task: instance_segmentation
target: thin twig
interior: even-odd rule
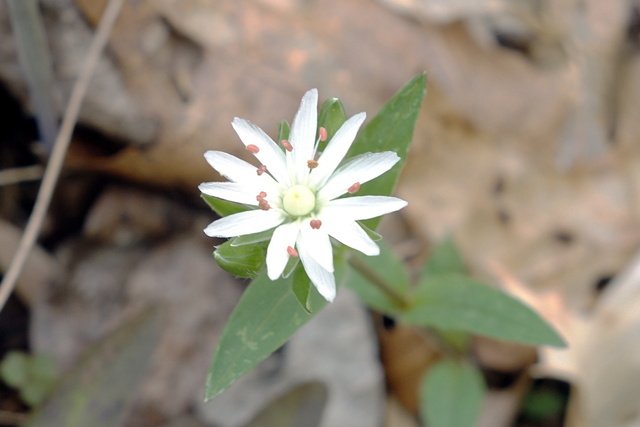
[[[0,186],[4,186],[21,183],[21,182],[38,180],[42,178],[43,174],[43,168],[39,165],[30,165],[32,166],[19,167],[0,170]]]
[[[79,77],[74,86],[64,116],[60,131],[56,139],[55,146],[50,159],[30,218],[14,258],[0,285],[0,309],[2,309],[13,290],[32,247],[36,240],[48,209],[56,184],[62,168],[71,137],[87,87],[99,58],[105,46],[114,23],[118,15],[124,0],[109,0],[101,19]]]

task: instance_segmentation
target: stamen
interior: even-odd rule
[[[293,247],[289,246],[287,248],[287,252],[290,256],[295,257],[299,257],[299,255],[298,253]]]
[[[317,219],[314,219],[310,221],[310,225],[312,229],[320,229],[321,225],[322,225],[322,221]]]
[[[327,132],[326,128],[322,127],[320,127],[319,130],[319,140],[323,142],[326,141],[328,135]]]
[[[266,211],[270,209],[270,205],[269,204],[266,200],[262,199],[259,203],[258,205],[260,208],[261,209]]]
[[[251,153],[256,154],[259,152],[259,147],[253,144],[250,144],[246,146],[246,149],[251,152]]]
[[[314,168],[318,167],[318,162],[315,160],[308,160],[307,163],[309,169],[316,169]]]
[[[265,165],[261,165],[256,171],[258,176],[261,176],[266,170],[267,169]]]
[[[347,190],[349,194],[353,194],[357,192],[360,188],[360,186],[361,186],[359,182],[357,182],[352,185],[352,186],[347,189],[349,190]]]
[[[282,140],[281,143],[284,148],[288,151],[291,152],[293,149],[293,147],[290,142],[286,140]]]
[[[267,193],[263,191],[262,191],[256,196],[256,200],[259,202],[263,201],[263,200],[267,195]]]

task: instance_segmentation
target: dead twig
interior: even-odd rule
[[[109,0],[99,24],[86,59],[77,81],[74,86],[64,116],[62,124],[37,197],[32,213],[13,260],[0,285],[0,309],[2,309],[13,290],[27,258],[37,238],[47,211],[59,176],[62,168],[71,137],[87,87],[99,58],[105,46],[112,28],[123,4],[124,0]]]
[[[0,186],[4,186],[21,183],[21,182],[38,180],[42,178],[43,174],[43,168],[39,165],[31,165],[33,166],[20,167],[0,170]]]

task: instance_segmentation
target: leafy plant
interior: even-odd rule
[[[51,356],[44,354],[36,354],[32,355],[19,351],[11,351],[5,356],[0,364],[0,376],[6,384],[18,390],[21,400],[29,406],[36,406],[41,403],[50,391],[56,377],[57,371],[54,361]]]
[[[563,340],[540,316],[522,302],[468,276],[461,256],[452,239],[445,239],[436,246],[421,272],[417,281],[413,284],[404,264],[381,239],[375,231],[381,219],[377,217],[361,221],[362,230],[380,247],[380,256],[366,256],[338,243],[333,250],[336,283],[350,288],[371,308],[408,324],[427,329],[438,336],[447,350],[444,358],[433,366],[422,379],[421,394],[421,417],[433,427],[459,427],[472,426],[478,413],[484,392],[484,383],[478,368],[472,363],[467,345],[470,334],[477,334],[534,345],[564,346]],[[228,321],[216,350],[207,379],[205,398],[210,399],[227,389],[238,377],[250,370],[285,343],[299,328],[313,317],[327,302],[311,284],[304,268],[291,257],[282,278],[270,281],[263,269],[265,242],[272,236],[267,232],[240,237],[219,247],[216,258],[222,267],[240,277],[254,277]],[[415,124],[425,92],[426,80],[424,75],[419,75],[398,92],[361,131],[347,154],[347,159],[370,152],[393,151],[401,158],[388,172],[358,187],[358,195],[377,195],[388,196],[392,193],[408,154]],[[347,118],[340,100],[333,98],[326,101],[320,110],[318,127],[330,137],[338,131]],[[206,201],[220,215],[232,214],[248,207],[204,196]],[[289,124],[281,122],[279,137],[286,140],[290,131]]]

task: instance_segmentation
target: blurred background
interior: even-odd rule
[[[303,426],[417,426],[417,378],[438,356],[418,332],[370,313],[346,290],[280,350],[225,393],[207,404],[201,402],[206,372],[225,321],[246,285],[219,269],[210,255],[216,242],[201,231],[215,217],[199,198],[198,183],[219,179],[203,158],[205,150],[215,149],[246,156],[229,122],[236,116],[251,120],[275,138],[279,120],[292,120],[303,92],[317,86],[321,99],[341,97],[349,116],[364,110],[372,118],[384,102],[414,76],[426,70],[428,86],[407,165],[396,192],[410,206],[383,222],[382,233],[409,265],[418,269],[434,243],[451,234],[473,275],[527,301],[560,330],[570,345],[566,351],[539,350],[477,337],[473,348],[489,387],[478,426],[640,426],[640,316],[636,253],[640,246],[640,1],[622,0],[126,0],[87,91],[62,175],[38,242],[13,295],[0,314],[0,357],[17,350],[48,355],[63,381],[39,411],[50,424],[80,396],[99,399],[103,405],[84,410],[97,420],[85,425],[189,427],[290,425]],[[39,0],[31,12],[16,20],[15,4],[31,1],[0,0],[0,268],[7,270],[34,202],[55,129],[89,49],[106,0]],[[29,401],[6,381],[0,388],[0,414],[5,425],[14,425],[30,410]],[[274,421],[274,414],[291,414],[292,423]],[[32,52],[30,64],[19,51]],[[32,30],[42,23],[42,37]]]

